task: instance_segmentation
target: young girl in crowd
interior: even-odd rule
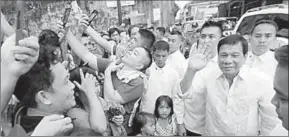
[[[163,95],[159,97],[158,97],[156,101],[155,106],[154,114],[156,118],[156,129],[155,136],[176,136],[177,134],[177,127],[176,118],[173,111],[173,103],[172,99],[169,96]]]
[[[135,116],[135,118],[134,118],[132,127],[134,132],[136,136],[154,136],[155,130],[155,118],[153,114],[144,112],[138,112]]]

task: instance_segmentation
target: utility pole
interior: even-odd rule
[[[122,23],[122,18],[121,5],[121,1],[119,0],[117,0],[118,16],[118,22],[120,26]]]
[[[153,1],[151,0],[147,0],[147,7],[146,5],[147,9],[146,7],[147,11],[146,13],[147,19],[147,25],[150,26],[153,24],[153,17],[154,19],[153,14]]]

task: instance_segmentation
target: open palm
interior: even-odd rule
[[[209,60],[210,54],[209,50],[210,51],[208,46],[203,46],[198,48],[194,47],[189,60],[188,68],[198,71],[204,68],[207,64]]]

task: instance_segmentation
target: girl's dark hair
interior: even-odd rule
[[[141,129],[147,124],[149,118],[153,118],[154,120],[154,115],[150,113],[144,112],[140,112],[136,113],[134,120],[133,118],[133,123],[132,127],[134,135],[136,135],[140,133],[141,133]]]
[[[160,116],[158,111],[158,107],[159,107],[162,101],[165,101],[171,109],[171,111],[169,115],[170,116],[172,116],[174,112],[173,103],[172,99],[168,96],[166,95],[161,95],[163,96],[159,96],[156,101],[155,106],[154,114],[156,118],[159,118]]]

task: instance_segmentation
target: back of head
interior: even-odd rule
[[[149,119],[154,119],[154,115],[150,113],[142,112],[138,112],[137,114],[136,112],[135,118],[133,120],[133,126],[132,124],[133,133],[135,133],[135,135],[141,133],[141,129],[148,123]]]
[[[219,22],[214,21],[211,20],[207,21],[202,25],[202,26],[200,30],[201,33],[204,28],[212,27],[216,27],[220,29],[220,35],[222,36],[223,35],[223,31],[222,24]]]
[[[149,49],[151,49],[151,47],[155,41],[155,37],[153,33],[150,31],[146,29],[140,29],[139,31],[141,37],[143,37],[141,38],[145,40],[145,46]]]
[[[217,46],[217,52],[219,53],[221,46],[226,45],[233,45],[231,46],[238,44],[239,42],[242,46],[243,55],[246,55],[248,51],[248,43],[245,38],[244,39],[241,35],[235,34],[234,35],[230,35],[220,40]]]
[[[169,52],[169,44],[165,41],[161,40],[156,42],[155,42],[153,46],[152,47],[152,52],[155,52],[156,50],[167,51]]]
[[[50,45],[60,47],[59,37],[54,31],[47,29],[44,30],[39,34],[38,39],[39,39],[38,41],[39,45]]]
[[[38,37],[38,42],[40,46],[40,55],[46,55],[41,57],[45,58],[44,57],[48,59],[46,60],[50,60],[51,63],[55,63],[56,61],[60,61],[62,60],[60,55],[59,51],[61,51],[59,37],[54,31],[50,30],[46,29],[48,30],[43,30]]]

